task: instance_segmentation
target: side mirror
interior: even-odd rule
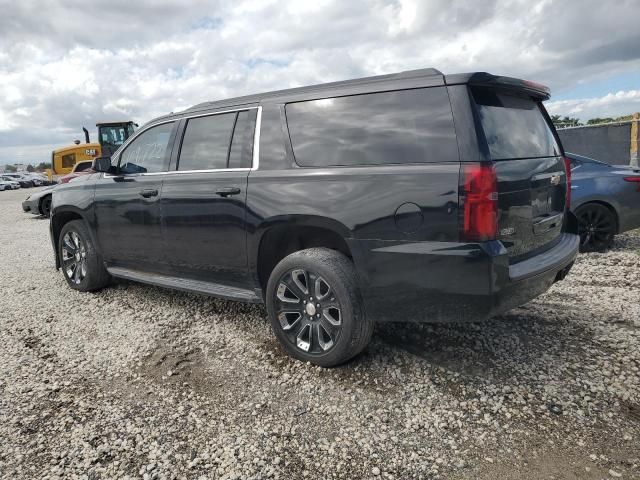
[[[93,170],[99,172],[108,173],[112,171],[111,161],[111,157],[99,157],[94,160],[93,165]]]

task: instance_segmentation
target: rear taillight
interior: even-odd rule
[[[632,177],[624,177],[624,180],[628,182],[638,183],[638,187],[637,191],[640,192],[640,176],[634,176]]]
[[[481,164],[464,164],[462,171],[462,180],[460,201],[463,214],[461,222],[461,233],[464,240],[471,241],[484,241],[496,239],[497,229],[497,198],[498,200],[496,173],[493,165]]]
[[[572,183],[571,172],[571,166],[570,159],[564,156],[564,162],[566,174],[566,202],[565,209],[568,210],[570,209],[571,201],[571,187]]]

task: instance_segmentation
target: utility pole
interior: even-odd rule
[[[630,153],[630,165],[635,166],[635,167],[639,166],[639,155],[640,133],[640,113],[637,112],[633,114],[631,125],[631,130]]]

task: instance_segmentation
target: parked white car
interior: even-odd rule
[[[17,188],[20,188],[20,185],[15,182],[11,182],[3,180],[0,180],[0,191],[9,190]],[[15,184],[16,185],[18,186],[16,188]]]
[[[18,182],[24,188],[32,187],[36,185],[36,184],[32,179],[28,178],[25,174],[21,173],[7,173],[5,172],[2,177],[6,180],[12,180]]]
[[[6,185],[4,186],[6,187],[0,189],[1,190],[19,189],[21,186],[19,182],[8,177],[4,176],[0,176],[0,184]]]

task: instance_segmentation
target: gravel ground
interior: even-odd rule
[[[93,295],[71,291],[53,265],[47,221],[20,211],[25,192],[0,192],[0,478],[142,478],[147,479],[432,478],[640,478],[640,230],[619,236],[610,253],[581,255],[569,277],[536,301],[483,324],[453,325],[398,324],[378,326],[372,343],[365,353],[342,368],[325,370],[288,359],[279,348],[269,329],[264,308],[122,282]]]

